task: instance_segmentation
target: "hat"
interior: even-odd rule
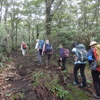
[[[60,44],[58,48],[63,48],[62,44],[61,46]]]
[[[39,40],[40,39],[35,40],[38,42]]]
[[[89,46],[91,46],[97,44],[97,42],[95,41],[91,41]]]

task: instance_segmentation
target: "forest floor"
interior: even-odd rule
[[[51,79],[54,79],[53,74],[56,76],[57,74],[59,77],[59,83],[65,90],[69,90],[70,95],[73,92],[72,89],[68,89],[67,86],[67,84],[71,84],[76,90],[80,90],[86,93],[88,99],[83,99],[84,100],[97,100],[92,97],[93,92],[94,94],[95,92],[92,83],[88,83],[88,88],[86,89],[78,87],[73,85],[73,72],[72,74],[73,68],[68,68],[68,72],[64,72],[60,70],[57,70],[57,65],[53,62],[50,67],[51,68],[46,69],[44,64],[40,66],[38,65],[36,59],[37,61],[36,55],[34,56],[31,54],[27,53],[27,54],[24,58],[22,55],[20,50],[18,51],[13,52],[10,54],[10,58],[12,58],[12,60],[8,62],[5,63],[6,67],[2,68],[3,69],[1,73],[0,74],[0,100],[66,100],[62,98],[62,99],[54,94],[55,93],[50,92],[50,91],[44,84],[49,81],[45,76],[48,76],[49,73]],[[39,77],[37,81],[40,81],[40,84],[38,85],[33,86],[34,82],[36,85],[36,83],[32,77],[35,77],[37,73],[39,75],[41,76],[40,80]],[[72,100],[83,100],[78,98],[74,97],[74,99],[69,99]],[[43,78],[41,73],[45,73],[45,75]],[[88,79],[89,77],[91,81],[91,76],[90,76],[87,74]],[[87,72],[90,73],[88,70],[87,68]],[[49,87],[50,89],[50,86]]]

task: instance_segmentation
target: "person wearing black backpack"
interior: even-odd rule
[[[73,73],[74,75],[74,83],[72,84],[86,88],[87,84],[86,86],[86,79],[84,71],[85,70],[86,62],[87,61],[82,61],[81,56],[81,50],[85,49],[85,45],[81,44],[78,44],[78,45],[75,43],[73,43],[73,47],[75,48],[72,49],[72,53],[74,57],[74,62],[75,60],[74,65]],[[80,68],[80,74],[82,78],[82,83],[80,83],[78,77],[78,73],[77,73]],[[80,50],[80,51],[79,52],[79,50]],[[87,52],[87,54],[88,54],[88,53]]]
[[[50,66],[50,62],[53,51],[53,48],[51,43],[49,43],[49,40],[46,40],[46,43],[43,45],[42,56],[45,54],[45,59],[46,67],[44,68],[49,68]]]

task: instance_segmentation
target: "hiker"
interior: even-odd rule
[[[38,65],[41,65],[42,63],[41,55],[42,51],[43,50],[39,48],[39,41],[41,40],[37,39],[36,42],[35,48],[38,58]]]
[[[57,48],[59,48],[60,56],[58,60],[57,59],[58,64],[58,68],[57,69],[67,70],[66,69],[66,65],[65,67],[66,62],[66,58],[68,58],[63,55],[64,53],[64,49],[62,45],[58,45],[60,46]],[[60,63],[62,63],[62,67],[61,64]],[[69,54],[69,49],[68,52]]]
[[[25,56],[26,54],[27,44],[23,41],[21,45],[22,55]]]
[[[49,43],[49,40],[46,40],[46,42],[43,46],[42,55],[43,56],[45,52],[45,59],[46,67],[44,68],[49,68],[50,66],[50,62],[53,51],[53,48],[51,43]]]
[[[94,98],[99,99],[100,99],[100,67],[99,65],[96,69],[92,69],[91,72],[94,85],[95,91],[96,89],[96,94],[93,94]],[[90,66],[93,62],[97,61],[94,50],[98,50],[96,49],[97,45],[97,42],[95,41],[90,42],[90,43],[89,47],[90,45],[90,50],[88,52],[88,59]],[[96,52],[99,52],[100,55],[100,44],[99,46],[99,51]],[[91,68],[93,66],[92,64]],[[100,56],[99,55],[99,57],[100,57]]]
[[[80,53],[78,48],[81,48],[80,50],[84,50],[85,49],[85,45],[82,44],[79,44],[77,45],[75,42],[73,45],[74,48],[72,49],[72,53],[74,57],[74,60],[75,62],[74,62],[74,69],[73,69],[73,74],[74,74],[74,83],[73,84],[78,86],[80,86],[85,88],[86,87],[86,78],[84,73],[85,67],[86,66],[86,61],[84,60],[83,62],[81,59],[79,59],[79,55]],[[80,83],[78,78],[78,73],[77,72],[78,72],[78,70],[80,70],[80,74],[82,79],[82,83]],[[87,58],[87,55],[88,53],[86,52],[86,58]],[[86,50],[85,50],[86,51]],[[87,59],[86,60],[87,60]]]

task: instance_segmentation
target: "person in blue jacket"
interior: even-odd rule
[[[59,52],[60,56],[58,60],[57,59],[58,65],[57,69],[67,70],[66,69],[66,64],[65,66],[66,61],[66,57],[63,57],[63,47],[64,46],[60,45],[59,45],[58,49],[59,47]],[[62,62],[62,67],[61,65]]]

